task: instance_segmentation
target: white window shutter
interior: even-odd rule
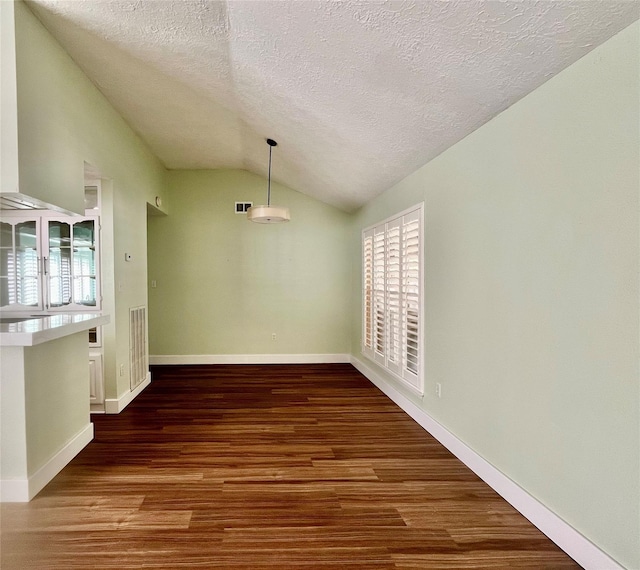
[[[363,351],[371,356],[373,355],[373,230],[368,230],[363,235]]]
[[[401,300],[401,219],[396,219],[386,224],[386,323],[387,329],[386,333],[387,349],[386,353],[387,359],[386,366],[398,375],[401,370],[402,349],[401,351],[403,322]]]
[[[385,355],[385,337],[386,333],[385,318],[385,230],[384,225],[381,227],[376,227],[374,231],[373,242],[373,284],[374,288],[373,301],[373,340],[374,356],[376,360],[384,363]]]
[[[365,230],[363,236],[363,353],[390,371],[418,393],[423,394],[422,361],[422,251],[422,206],[420,205]]]
[[[402,304],[404,325],[403,332],[404,336],[402,341],[403,349],[402,376],[414,386],[419,388],[419,381],[418,377],[421,357],[420,335],[420,299],[421,295],[420,286],[420,266],[421,252],[420,248],[421,218],[418,212],[412,212],[402,217]]]

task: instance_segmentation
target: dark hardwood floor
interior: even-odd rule
[[[349,365],[154,367],[152,384],[121,415],[93,416],[96,438],[30,503],[2,505],[1,570],[26,569],[265,569],[345,569],[580,568],[573,561]]]

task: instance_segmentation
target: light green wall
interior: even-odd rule
[[[25,398],[26,420],[26,442],[28,469],[28,475],[31,476],[56,454],[85,428],[89,422],[89,369],[87,339],[86,331],[24,349]],[[86,361],[73,356],[82,354],[88,355]]]
[[[0,1],[0,192],[7,192],[14,193],[18,192],[18,150],[17,117],[16,57],[15,42],[15,18],[13,2]]]
[[[627,29],[365,207],[357,215],[349,234],[349,216],[276,185],[273,201],[291,207],[293,222],[280,226],[257,226],[232,213],[233,200],[264,201],[264,180],[240,171],[170,173],[171,192],[165,191],[165,170],[21,1],[16,3],[16,22],[20,191],[69,209],[77,209],[84,161],[93,164],[108,178],[105,218],[105,309],[113,318],[105,329],[107,398],[117,397],[129,389],[129,377],[116,377],[117,366],[128,361],[128,309],[147,302],[147,261],[146,204],[159,194],[172,209],[169,217],[150,220],[150,275],[159,285],[150,292],[151,350],[153,354],[340,353],[360,345],[360,270],[349,285],[349,263],[360,258],[359,229],[418,202],[425,200],[426,395],[421,405],[438,421],[617,560],[631,568],[640,566],[639,521],[638,244],[639,143],[638,138],[638,24]],[[435,381],[443,383],[443,399],[434,398]],[[133,262],[124,262],[124,252],[133,254]]]
[[[16,346],[1,346],[0,351],[0,449],[1,454],[0,467],[0,480],[27,479],[28,475],[27,452],[25,396],[24,381],[24,348]],[[1,493],[6,492],[0,489]]]
[[[360,258],[360,229],[416,203],[425,201],[425,397],[421,400],[407,394],[440,423],[618,561],[630,568],[640,568],[639,313],[639,197],[640,179],[639,102],[639,25],[634,24],[363,208],[356,216],[351,253]],[[361,272],[357,268],[353,288],[352,346],[360,358],[361,329],[360,300]],[[442,383],[442,399],[435,398],[435,382]]]
[[[245,215],[234,214],[234,202],[247,200],[257,205],[266,201],[266,180],[244,171],[221,170],[217,171],[170,171],[171,216],[149,219],[149,280],[157,280],[157,288],[149,290],[150,316],[150,353],[155,355],[286,354],[318,354],[349,353],[350,283],[349,230],[350,217],[343,212],[272,182],[272,203],[291,208],[291,221],[283,224],[265,225],[248,222]],[[276,341],[271,340],[272,333],[276,333]]]
[[[1,480],[25,480],[32,476],[86,428],[89,423],[89,367],[86,331],[30,347],[12,346],[2,346],[0,350],[1,413],[0,417],[2,445]],[[70,357],[70,355],[87,354],[86,360]]]
[[[106,398],[116,398],[129,390],[129,308],[147,304],[146,269],[146,204],[159,194],[167,205],[169,200],[165,193],[165,169],[90,81],[40,23],[23,2],[15,2],[18,98],[18,120],[20,183],[21,192],[67,209],[82,210],[84,161],[99,169],[106,180],[103,201],[103,311],[111,316],[111,323],[104,327]],[[125,364],[125,375],[121,377],[116,373],[120,364]],[[132,262],[124,262],[125,251],[133,256]]]

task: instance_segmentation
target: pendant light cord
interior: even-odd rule
[[[271,168],[272,152],[272,148],[273,148],[270,144],[269,149],[269,159],[268,180],[268,197],[267,206],[270,206],[271,180]]]

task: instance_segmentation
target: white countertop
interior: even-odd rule
[[[13,323],[0,323],[0,346],[33,346],[79,332],[86,331],[97,326],[107,324],[110,320],[108,315],[99,315],[95,313],[64,313],[44,317],[40,317]],[[0,317],[9,315],[0,315]]]

